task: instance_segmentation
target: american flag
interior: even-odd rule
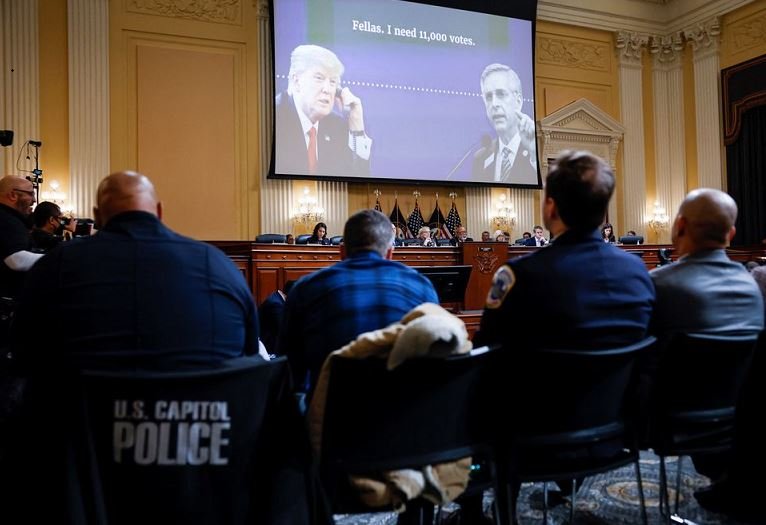
[[[411,237],[417,237],[419,229],[423,226],[425,222],[421,214],[417,198],[415,201],[415,208],[411,213],[407,222],[408,231],[410,232]]]
[[[448,239],[452,238],[452,234],[448,228],[445,220],[443,215],[441,211],[437,199],[436,203],[435,208],[429,220],[429,226],[432,228],[436,228],[438,231],[439,238],[444,238]]]
[[[454,236],[456,228],[462,224],[461,219],[457,210],[455,203],[453,198],[451,208],[447,216],[446,223],[447,227],[453,236]]]
[[[394,207],[389,217],[391,221],[402,233],[406,238],[411,238],[413,237],[408,228],[407,221],[400,209],[398,205],[398,199],[395,199]]]

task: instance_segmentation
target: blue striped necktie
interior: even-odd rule
[[[511,170],[511,162],[509,157],[511,150],[507,147],[503,147],[502,153],[502,157],[501,172],[503,180],[507,180],[510,178]]]

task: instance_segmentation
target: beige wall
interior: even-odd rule
[[[113,0],[110,5],[111,139],[111,170],[136,169],[153,179],[165,205],[165,222],[174,229],[198,238],[215,239],[253,238],[258,228],[257,219],[259,212],[258,133],[257,118],[261,91],[257,83],[258,53],[255,45],[258,31],[256,7],[253,2],[237,2],[222,10],[207,10],[205,2],[171,9],[168,4]]]
[[[67,33],[67,0],[40,0],[39,9],[40,61],[40,139],[43,143],[41,150],[41,166],[44,170],[44,189],[50,188],[50,183],[55,181],[60,184],[60,191],[70,196],[69,177],[69,131],[68,86]]]
[[[268,100],[262,83],[269,80],[261,57],[267,51],[259,47],[265,12],[263,0],[237,0],[222,10],[207,9],[211,2],[181,3],[110,0],[110,119],[111,169],[139,169],[153,178],[165,204],[166,220],[171,227],[198,238],[247,239],[259,233],[260,182],[265,159],[260,158],[261,131],[257,123]],[[539,119],[583,96],[618,120],[620,116],[619,86],[613,32],[538,21],[536,39],[536,112]],[[40,110],[46,181],[59,180],[67,193],[69,178],[68,120],[68,108],[66,0],[40,0]],[[766,0],[758,0],[721,18],[721,67],[727,67],[766,53]],[[379,189],[384,210],[389,211],[397,193],[400,207],[406,215],[414,208],[413,185],[381,184],[348,184],[348,213],[375,205],[374,189]],[[688,47],[683,51],[687,187],[697,187],[696,138],[692,52]],[[648,56],[644,59],[643,92],[647,203],[656,195],[657,177],[654,166],[651,63]],[[465,216],[465,188],[421,186],[420,206],[426,216],[433,210],[436,192],[445,215],[450,206],[449,192],[456,192],[458,209]],[[617,191],[618,214],[622,208],[624,196]],[[539,199],[535,199],[535,218],[540,216]],[[618,187],[622,186],[622,174],[617,172]],[[339,231],[343,225],[333,225],[332,231]]]

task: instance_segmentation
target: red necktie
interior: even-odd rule
[[[317,150],[316,133],[316,129],[312,126],[309,131],[308,158],[308,169],[310,174],[315,174],[317,165]]]

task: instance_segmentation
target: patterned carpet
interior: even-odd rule
[[[632,525],[641,523],[640,507],[634,468],[630,465],[610,472],[587,478],[577,494],[576,522],[580,525]],[[686,457],[683,462],[679,508],[679,515],[695,525],[749,525],[718,514],[708,512],[698,506],[693,496],[694,491],[709,484],[708,479],[695,471],[690,459]],[[654,524],[662,523],[658,508],[659,480],[659,459],[651,453],[644,453],[641,460],[641,466],[649,523]],[[541,483],[523,485],[518,506],[519,525],[542,524],[543,489]],[[393,512],[361,515],[336,515],[336,525],[392,525],[396,523],[396,516]],[[569,498],[563,503],[548,509],[548,524],[560,525],[569,522]],[[453,504],[442,509],[443,524],[457,524],[459,507]],[[675,487],[677,458],[673,457],[666,461],[669,481]],[[491,514],[492,495],[489,491],[485,496],[485,509]],[[671,506],[674,502],[675,491],[671,489]],[[766,517],[757,523],[766,524]]]

